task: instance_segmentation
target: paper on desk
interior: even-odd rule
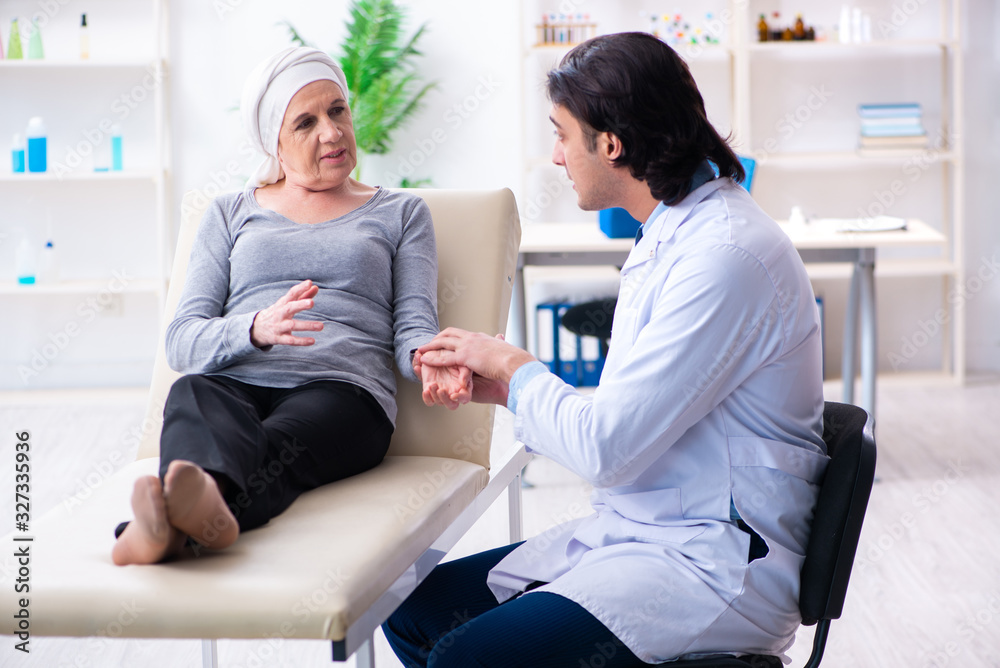
[[[897,217],[886,216],[882,215],[868,218],[844,219],[831,219],[826,222],[833,222],[837,231],[844,232],[880,232],[906,229],[906,219]]]

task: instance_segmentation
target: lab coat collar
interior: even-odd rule
[[[669,240],[680,225],[689,215],[695,206],[731,180],[727,178],[716,178],[705,183],[689,193],[682,201],[672,207],[660,202],[645,223],[643,236],[632,250],[622,268],[623,273],[654,258],[658,244]]]

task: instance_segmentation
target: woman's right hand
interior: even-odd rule
[[[276,301],[273,305],[258,312],[254,319],[250,332],[251,341],[255,347],[262,348],[273,345],[309,346],[315,343],[315,338],[295,336],[292,331],[322,331],[323,323],[319,321],[298,320],[293,317],[303,311],[313,308],[314,304],[313,298],[318,292],[318,287],[307,279],[289,289],[287,293]]]

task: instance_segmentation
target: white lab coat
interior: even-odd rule
[[[650,663],[720,652],[780,654],[787,649],[800,622],[798,607],[799,576],[818,487],[827,462],[822,437],[821,349],[817,308],[803,264],[788,238],[743,189],[727,178],[709,181],[652,220],[624,266],[608,359],[596,393],[585,397],[551,373],[539,374],[526,384],[516,406],[515,435],[531,449],[571,469],[593,485],[593,515],[546,531],[512,552],[491,571],[487,583],[502,602],[536,580],[550,583],[535,590],[557,593],[580,604],[617,635],[639,658]],[[765,539],[770,553],[748,565],[749,536],[730,520],[731,499],[743,520]]]

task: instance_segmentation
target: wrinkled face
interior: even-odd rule
[[[556,138],[553,150],[552,159],[555,164],[564,167],[578,195],[578,205],[582,210],[591,211],[617,206],[615,202],[614,187],[611,171],[613,167],[604,154],[607,149],[607,143],[602,136],[598,134],[596,150],[591,150],[583,128],[578,120],[564,106],[552,105],[550,119],[554,125]]]
[[[288,183],[316,190],[326,189],[342,185],[350,176],[357,163],[357,151],[350,109],[339,86],[328,79],[309,83],[295,94],[287,107],[279,134],[278,157]]]

